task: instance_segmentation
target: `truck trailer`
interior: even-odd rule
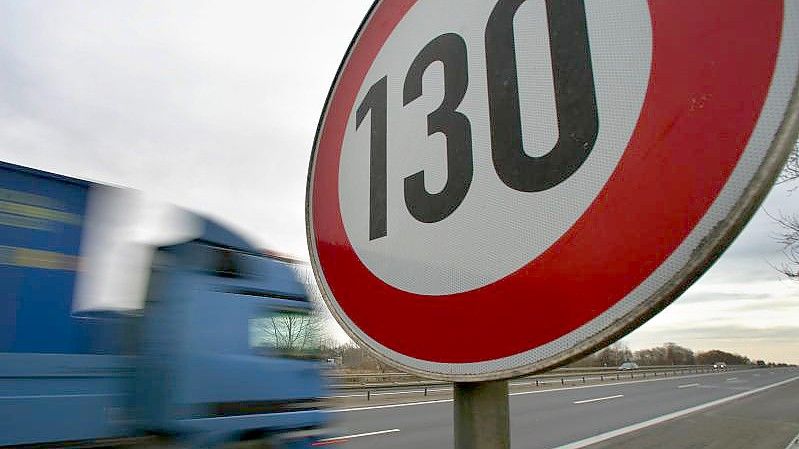
[[[237,233],[211,219],[196,216],[194,233],[182,239],[149,248],[149,267],[143,304],[138,308],[77,308],[75,297],[82,278],[92,274],[81,244],[91,237],[89,205],[93,195],[108,186],[0,162],[0,418],[0,447],[218,447],[242,441],[261,447],[302,448],[326,444],[327,415],[320,400],[327,392],[319,359],[314,307],[292,261],[265,254]]]

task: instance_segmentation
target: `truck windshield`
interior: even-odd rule
[[[274,310],[264,316],[250,320],[250,346],[259,353],[292,358],[315,359],[319,357],[321,340],[321,331],[322,325],[321,318],[309,311],[283,310]]]

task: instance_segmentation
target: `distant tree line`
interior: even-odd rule
[[[657,347],[632,352],[624,342],[617,342],[609,346],[571,364],[572,367],[614,367],[629,361],[634,362],[641,366],[686,365],[710,365],[720,361],[728,365],[747,365],[751,364],[765,366],[787,366],[783,363],[768,363],[762,360],[751,360],[747,357],[737,354],[715,349],[706,351],[696,352],[688,348],[670,342]]]
[[[624,342],[617,342],[580,360],[569,365],[571,367],[617,367],[625,362],[632,361],[643,367],[648,366],[681,365],[711,365],[717,362],[722,362],[731,365],[788,366],[784,363],[766,362],[762,360],[751,360],[747,357],[741,355],[720,350],[714,350],[695,352],[689,349],[670,342],[657,347],[632,352]],[[381,373],[399,371],[376,359],[365,349],[353,343],[348,343],[343,345],[322,347],[322,357],[342,369],[353,372],[370,372]]]

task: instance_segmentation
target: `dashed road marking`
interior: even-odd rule
[[[616,395],[598,398],[582,400],[578,401],[574,401],[573,404],[581,404],[597,402],[624,397],[623,393],[618,395]]]
[[[440,400],[435,400],[416,402],[372,406],[368,406],[347,408],[326,410],[329,413],[337,413],[352,412],[374,410],[381,409],[405,407],[412,406],[436,404],[453,402],[453,399],[442,399]]]
[[[391,433],[400,432],[399,428],[384,430],[357,434],[334,437],[322,439],[312,444],[314,446],[319,446],[336,443],[344,442],[348,440],[363,437],[372,436]]]
[[[518,396],[534,394],[543,394],[561,391],[569,391],[616,386],[625,386],[633,384],[639,384],[655,382],[669,381],[682,378],[682,379],[706,377],[716,376],[719,374],[711,372],[709,373],[682,375],[673,377],[666,377],[634,380],[588,385],[570,386],[537,390],[524,391],[509,393],[509,396]],[[365,406],[340,409],[327,410],[332,413],[341,412],[350,412],[399,407],[434,404],[448,402],[452,402],[452,399],[443,399],[395,404],[389,404],[374,406]],[[366,397],[366,392],[358,394],[334,396],[328,396],[325,398],[331,398]],[[428,389],[428,392],[446,391],[452,388],[441,388],[439,389]],[[719,388],[718,386],[700,385],[699,388]],[[544,386],[545,382],[539,380],[539,385]]]
[[[624,427],[560,446],[554,449],[578,449],[604,441],[664,422],[673,419],[692,413],[722,404],[798,380],[798,376],[752,390],[747,391],[675,412]],[[789,449],[794,449],[790,445]]]

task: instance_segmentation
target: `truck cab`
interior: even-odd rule
[[[143,428],[169,435],[196,435],[221,441],[238,439],[267,438],[284,440],[309,438],[322,430],[326,420],[318,405],[325,388],[320,372],[322,363],[318,360],[320,322],[303,285],[299,282],[292,263],[263,255],[222,227],[207,221],[204,235],[189,242],[157,248],[140,331],[140,365],[137,374],[137,409]]]

